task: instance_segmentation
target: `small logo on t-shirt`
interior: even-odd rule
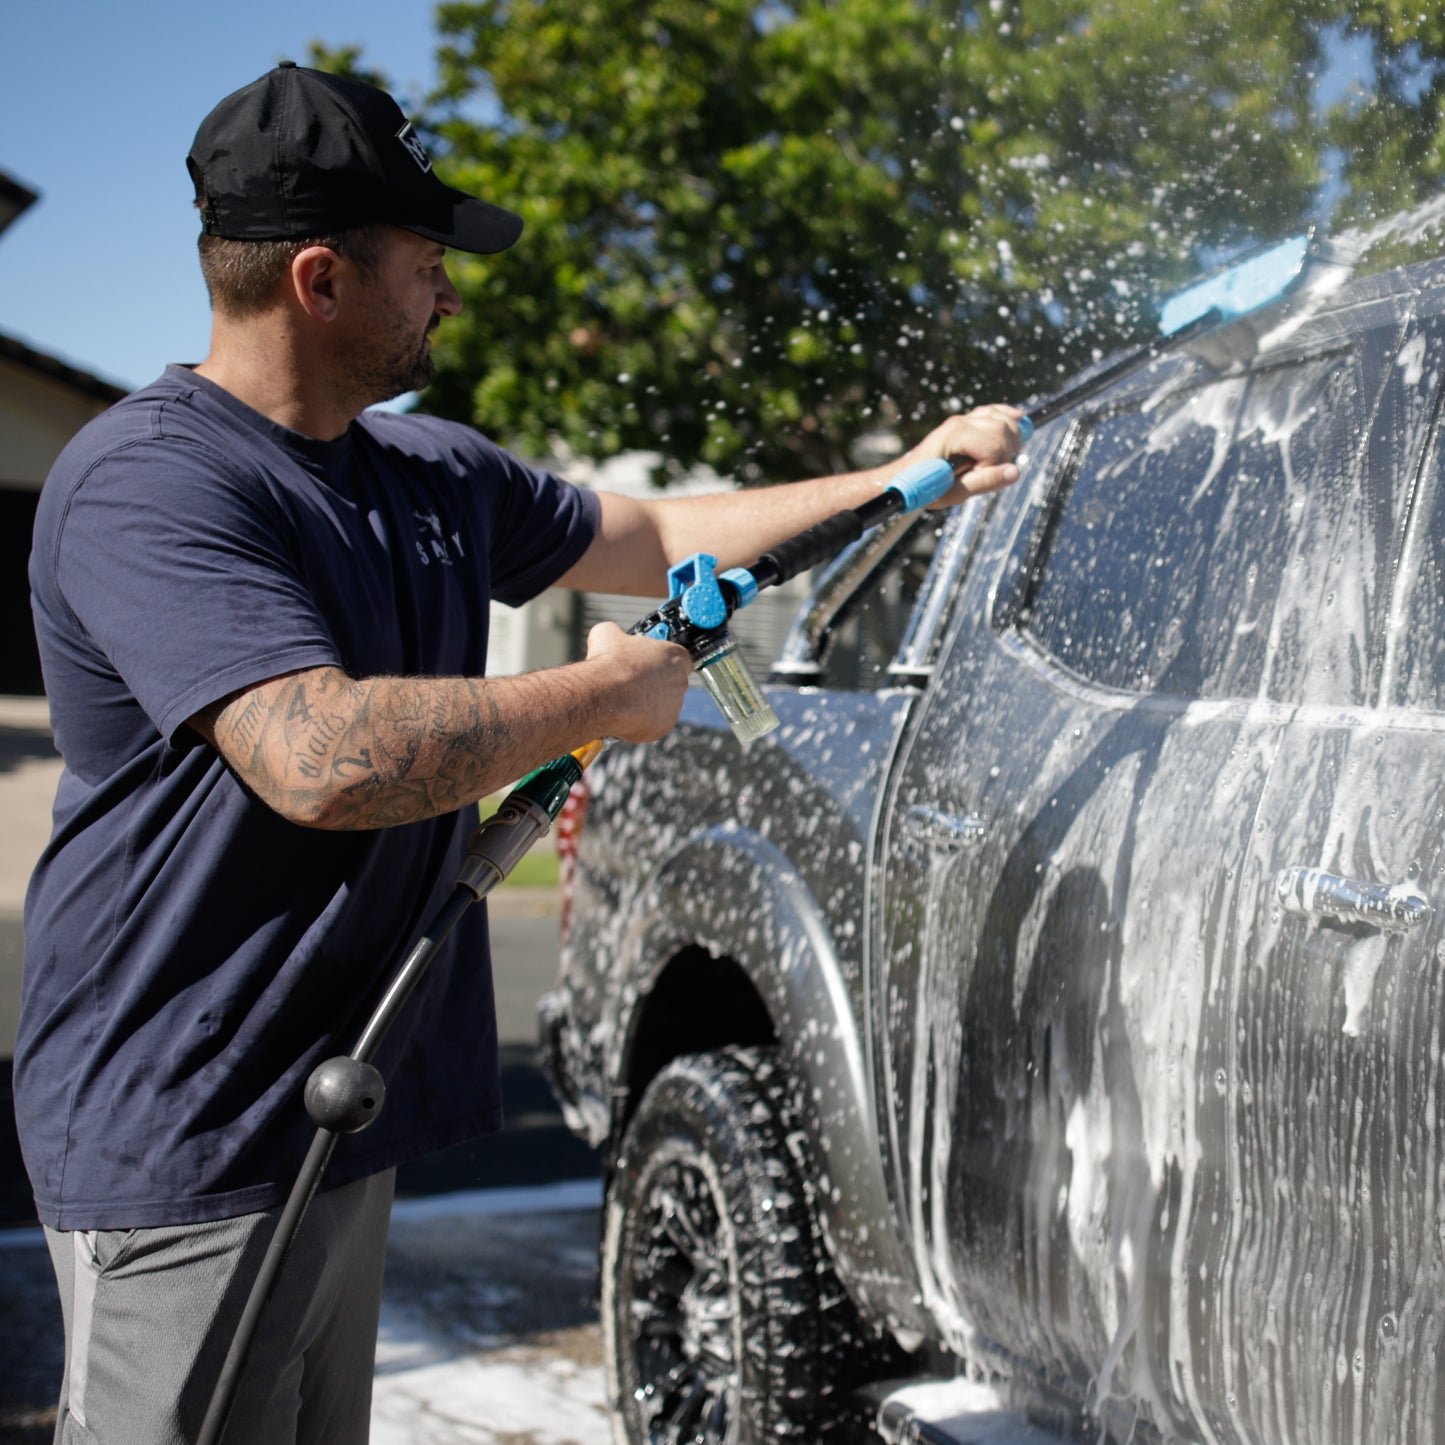
[[[420,562],[429,566],[434,561],[449,567],[456,560],[466,556],[459,531],[446,532],[439,515],[414,509],[413,515],[418,520],[420,537],[415,543]]]
[[[412,122],[408,120],[398,132],[396,137],[422,170],[429,173],[432,169],[432,164],[429,155]]]

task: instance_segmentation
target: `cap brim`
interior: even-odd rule
[[[507,249],[519,239],[524,227],[523,218],[510,211],[447,186],[442,186],[443,197],[433,197],[424,217],[409,218],[395,217],[394,224],[448,247],[477,254],[494,254]]]

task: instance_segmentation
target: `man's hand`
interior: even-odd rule
[[[602,621],[589,630],[586,661],[609,667],[620,684],[612,694],[625,700],[625,709],[612,724],[611,735],[628,742],[651,742],[667,734],[675,724],[683,702],[693,664],[686,649],[674,643],[626,634],[614,623]]]
[[[949,417],[899,460],[900,466],[937,458],[947,459],[955,468],[956,484],[933,507],[945,507],[957,504],[970,496],[1001,490],[1017,480],[1020,473],[1014,461],[1023,448],[1019,423],[1024,413],[1019,407],[1003,404],[992,404]]]

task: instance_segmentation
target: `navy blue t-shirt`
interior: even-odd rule
[[[352,675],[484,675],[489,601],[519,604],[541,592],[583,554],[597,529],[597,497],[524,465],[469,428],[431,418],[366,413],[337,442],[317,442],[274,424],[185,368],[176,367],[87,426],[61,454],[40,496],[31,569],[33,608],[55,735],[64,761],[51,836],[27,893],[21,1018],[15,1061],[15,1114],[41,1220],[60,1229],[138,1227],[224,1218],[283,1201],[313,1132],[300,1098],[306,1076],[323,1057],[349,1052],[384,983],[451,891],[474,812],[369,832],[326,832],[289,823],[252,795],[185,721],[219,698],[287,671],[332,664]],[[498,1127],[501,1120],[496,1033],[484,908],[470,909],[407,1005],[376,1061],[388,1083],[387,1103],[371,1129],[341,1141],[325,1182],[329,1188]]]

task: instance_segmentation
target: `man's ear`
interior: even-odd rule
[[[304,311],[315,320],[326,322],[334,320],[337,313],[343,260],[336,252],[325,246],[311,246],[300,251],[292,261],[290,269],[290,283],[293,294]]]

